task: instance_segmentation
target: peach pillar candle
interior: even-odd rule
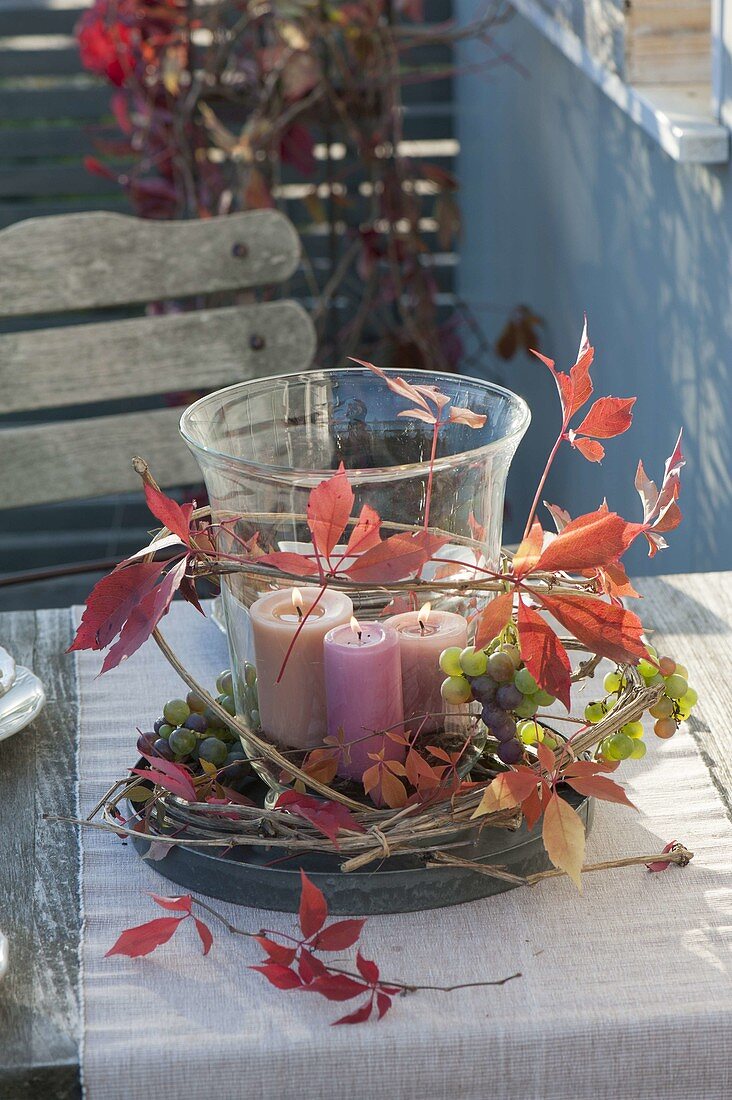
[[[321,589],[306,586],[300,594],[299,589],[271,591],[255,601],[249,611],[252,630],[260,715],[263,732],[279,745],[308,750],[322,744],[327,731],[323,656],[323,639],[328,632],[342,623],[348,624],[353,612],[352,602],[344,593],[328,589],[316,600]],[[286,655],[301,620],[310,609],[291,652],[281,680],[276,683]]]
[[[386,731],[401,733],[403,720],[402,685],[398,635],[389,625],[372,622],[359,623],[353,618],[350,625],[335,627],[324,638],[324,659],[329,737],[350,745],[349,759],[339,761],[338,775],[360,781],[366,770],[375,764],[370,755],[385,749],[384,759],[404,761],[407,748],[384,736]]]
[[[467,643],[468,622],[460,615],[446,611],[434,610],[428,602],[417,612],[407,612],[390,617],[385,624],[396,630],[399,636],[405,720],[429,713],[439,715],[446,709],[439,687],[446,676],[439,668],[439,657],[443,649],[454,646],[465,648]],[[433,732],[444,727],[444,720],[438,717],[415,721],[414,726],[425,732]]]

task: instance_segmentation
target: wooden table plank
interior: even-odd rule
[[[79,868],[78,840],[73,828],[43,823],[42,813],[74,813],[76,795],[77,694],[73,658],[63,655],[72,635],[69,609],[38,612],[18,612],[0,616],[0,639],[20,663],[30,665],[45,683],[48,705],[30,728],[0,744],[0,925],[10,941],[10,968],[0,987],[0,1094],[4,1100],[48,1098],[68,1100],[79,1096],[79,1051],[78,949],[80,929]]]

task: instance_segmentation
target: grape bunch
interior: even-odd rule
[[[660,739],[668,739],[675,733],[681,722],[689,717],[698,699],[697,692],[688,685],[688,673],[685,667],[666,656],[659,657],[654,647],[646,646],[653,660],[641,659],[637,668],[646,685],[653,686],[663,684],[664,692],[648,712],[655,720],[653,731]],[[601,741],[598,750],[599,754],[609,760],[642,759],[648,751],[643,740],[644,729],[642,723],[637,720],[625,724],[617,732]],[[604,699],[588,703],[585,709],[585,720],[591,724],[596,724],[617,705],[620,693],[626,685],[626,679],[621,670],[617,669],[605,676],[603,685],[607,694]]]
[[[218,718],[195,692],[190,691],[185,699],[173,699],[166,702],[161,716],[154,722],[154,732],[142,733],[137,740],[137,750],[148,756],[194,765],[199,761],[206,761],[218,768],[226,768],[223,781],[232,786],[251,775],[250,769],[237,734],[228,727],[221,724]],[[236,713],[231,672],[226,669],[216,680],[217,702],[232,716]]]
[[[449,647],[440,654],[440,667],[447,677],[441,685],[441,694],[446,703],[453,705],[468,703],[477,700],[482,706],[482,718],[491,735],[498,741],[497,754],[502,763],[512,764],[521,760],[525,746],[541,741],[554,748],[556,744],[550,734],[533,718],[540,707],[550,705],[555,701],[553,696],[539,688],[537,682],[523,663],[518,646],[497,637],[484,649]]]

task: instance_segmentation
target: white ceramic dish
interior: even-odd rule
[[[46,699],[45,691],[41,682],[30,670],[22,666],[16,666],[14,681],[11,688],[0,697],[0,742],[23,729],[35,718],[44,706]]]

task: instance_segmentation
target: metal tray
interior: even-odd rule
[[[467,869],[449,866],[425,867],[425,858],[415,854],[390,857],[356,872],[342,873],[338,856],[328,853],[291,854],[275,846],[268,848],[241,846],[225,855],[174,844],[163,860],[148,861],[156,872],[187,891],[249,907],[288,912],[298,911],[301,887],[300,868],[325,893],[331,914],[371,915],[417,911],[450,906],[504,892],[515,884]],[[522,877],[551,867],[542,842],[540,825],[530,832],[524,823],[515,831],[485,827],[467,830],[459,836],[465,842],[449,850],[457,856],[498,866]],[[594,802],[568,790],[562,794],[575,806],[589,833],[594,815]],[[148,840],[132,835],[133,845],[141,856],[150,848]],[[265,787],[247,789],[248,797],[264,796]]]

